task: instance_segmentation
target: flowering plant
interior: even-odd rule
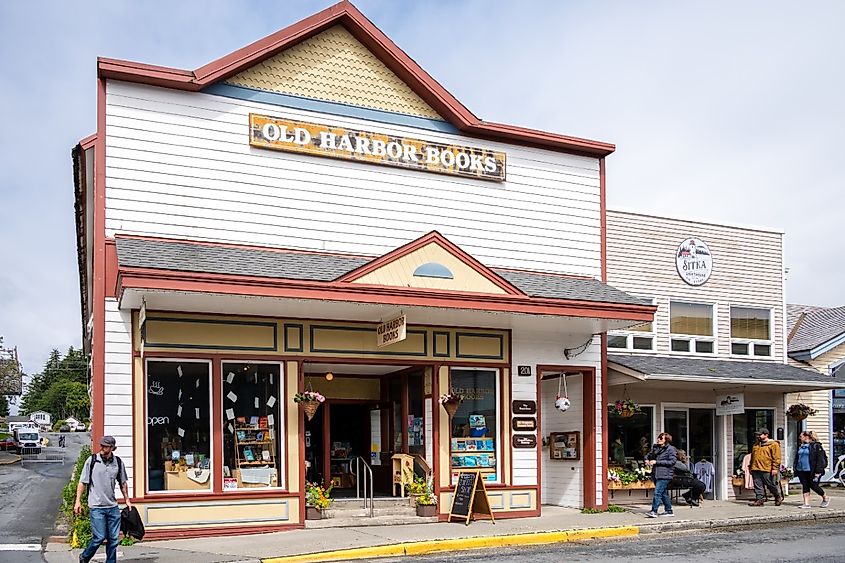
[[[635,471],[631,471],[623,469],[609,469],[607,478],[609,482],[614,482],[623,485],[628,485],[635,482],[648,480],[650,476],[646,478],[645,473],[641,473],[640,470]]]
[[[324,396],[318,392],[314,391],[306,391],[299,393],[294,394],[294,403],[311,402],[317,402],[322,403],[326,400]]]
[[[783,465],[780,466],[780,471],[781,479],[784,479],[789,480],[793,478],[794,474],[793,470]]]
[[[626,399],[622,400],[618,400],[614,403],[608,404],[608,413],[614,415],[633,414],[641,412],[639,405],[630,399]]]
[[[789,406],[786,412],[786,415],[797,420],[803,420],[810,416],[815,415],[818,411],[803,403],[797,403]]]
[[[416,505],[428,506],[432,506],[437,504],[437,499],[434,494],[433,487],[431,480],[426,482],[420,478],[422,482],[422,490],[420,496],[416,500]]]
[[[310,483],[306,483],[306,505],[321,509],[326,509],[331,504],[332,500],[330,497],[332,486],[326,488],[316,483]]]
[[[421,495],[425,493],[426,487],[426,482],[424,478],[417,476],[412,482],[405,485],[406,490],[409,494],[416,495]]]
[[[439,399],[440,404],[450,404],[459,403],[463,401],[463,396],[458,394],[452,393],[448,393],[446,394],[442,394]]]

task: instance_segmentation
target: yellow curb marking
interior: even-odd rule
[[[529,533],[498,536],[412,542],[381,546],[354,548],[301,555],[286,556],[262,559],[262,563],[316,563],[370,558],[426,554],[443,551],[455,551],[485,548],[559,543],[583,540],[638,535],[640,530],[639,526],[604,528],[549,532]]]

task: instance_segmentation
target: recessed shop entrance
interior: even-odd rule
[[[339,498],[356,496],[367,465],[372,470],[374,495],[391,496],[392,486],[391,457],[400,452],[416,457],[416,467],[425,467],[426,443],[432,437],[426,436],[425,379],[427,366],[304,363],[305,387],[321,393],[326,399],[313,418],[305,421],[306,480],[333,486],[332,495]]]
[[[717,490],[716,483],[724,477],[719,470],[722,466],[722,455],[717,438],[717,419],[714,408],[702,408],[687,406],[664,405],[663,414],[663,431],[667,432],[673,436],[673,444],[676,448],[685,452],[687,459],[686,463],[696,476],[705,483],[705,498],[713,499]]]

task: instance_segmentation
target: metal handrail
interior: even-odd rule
[[[361,476],[361,464],[366,470],[363,474],[363,489],[364,495],[363,499],[364,503],[363,506],[365,510],[369,508],[369,517],[373,517],[374,513],[374,505],[373,476],[372,469],[369,465],[366,460],[359,456],[355,458],[356,492],[356,498],[360,500],[361,496],[362,481]],[[369,493],[367,489],[369,483]]]

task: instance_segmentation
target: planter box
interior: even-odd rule
[[[322,511],[315,507],[310,506],[306,506],[306,520],[318,520],[322,519]]]
[[[650,481],[643,482],[636,482],[625,485],[617,482],[608,482],[608,489],[617,490],[651,490],[655,488],[654,482]]]
[[[426,517],[432,517],[437,515],[437,505],[424,505],[416,504],[416,510],[417,516]]]

